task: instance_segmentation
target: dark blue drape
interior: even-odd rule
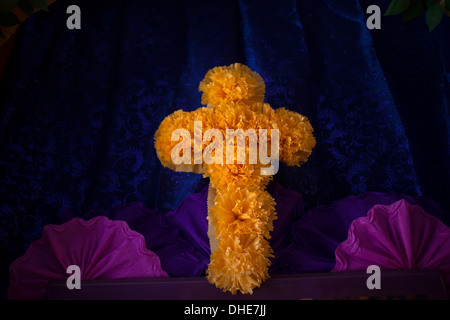
[[[369,191],[386,191],[411,195],[427,195],[450,210],[450,156],[449,75],[450,53],[450,18],[446,17],[433,33],[429,33],[423,16],[409,25],[402,26],[400,16],[382,17],[382,30],[367,30],[365,9],[375,2],[350,0],[220,1],[70,1],[59,0],[46,12],[38,12],[22,26],[14,52],[2,81],[0,100],[0,240],[2,280],[6,283],[8,265],[26,250],[29,244],[40,236],[44,224],[59,222],[60,213],[69,209],[81,214],[92,208],[108,209],[120,203],[142,201],[149,207],[164,211],[174,208],[189,194],[201,190],[208,182],[199,175],[173,172],[160,166],[153,145],[153,136],[163,118],[177,109],[193,110],[201,106],[198,85],[209,68],[241,61],[257,72],[266,80],[266,101],[274,107],[284,107],[308,116],[315,130],[317,145],[307,164],[300,168],[281,167],[274,179],[284,186],[303,193],[307,209],[349,195]],[[81,7],[81,30],[68,30],[66,9],[72,3]],[[381,0],[376,3],[385,11],[389,1]]]

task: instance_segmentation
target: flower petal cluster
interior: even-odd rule
[[[227,66],[216,67],[208,71],[204,79],[200,82],[199,91],[203,92],[202,99],[202,104],[216,106],[231,103],[237,103],[241,102],[245,104],[250,105],[256,102],[260,102],[264,101],[265,87],[264,81],[260,75],[244,65],[237,63]]]
[[[280,137],[280,160],[290,166],[299,166],[305,162],[306,162],[316,144],[316,141],[313,135],[313,129],[307,117],[285,109],[286,108],[280,108],[275,111],[278,118],[278,125]]]
[[[225,193],[219,193],[216,197],[215,204],[211,209],[209,220],[216,228],[216,237],[218,241],[229,235],[246,233],[251,234],[260,235],[267,239],[270,239],[270,233],[273,229],[272,221],[275,219],[275,204],[274,200],[268,192],[262,190],[250,191],[245,188],[238,188]]]
[[[268,267],[270,263],[268,258],[272,256],[272,251],[267,241],[253,234],[229,235],[219,242],[218,248],[211,255],[211,260],[207,274],[207,279],[221,289],[235,294],[239,291],[245,294],[252,294],[255,287],[259,287],[265,280],[269,278],[268,271]]]

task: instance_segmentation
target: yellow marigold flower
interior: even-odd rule
[[[273,221],[275,218],[275,201],[268,192],[258,190],[256,191],[250,191],[246,189],[238,188],[237,189],[229,190],[225,193],[218,193],[215,200],[215,204],[211,209],[210,215],[208,218],[216,231],[216,237],[218,241],[230,234],[247,233],[264,236],[266,239],[270,239],[270,233],[273,229]]]
[[[210,182],[214,188],[220,192],[226,192],[227,190],[243,186],[252,191],[258,189],[264,188],[274,177],[270,175],[261,175],[261,167],[267,167],[260,164],[225,164],[214,164],[205,166],[205,170],[204,177],[210,177]]]
[[[182,110],[178,110],[173,113],[165,118],[161,123],[159,127],[154,136],[155,143],[154,143],[157,154],[161,162],[165,167],[169,167],[173,166],[171,158],[171,153],[173,148],[179,141],[171,141],[172,132],[177,129],[181,129],[182,128],[187,129],[191,121],[191,114]]]
[[[316,141],[313,135],[313,129],[307,117],[291,111],[289,111],[284,108],[280,108],[275,111],[278,118],[278,127],[280,131],[280,160],[288,165],[292,166],[294,165],[298,166],[307,161],[308,158],[316,144]]]
[[[212,109],[204,107],[191,112],[187,112],[182,110],[178,110],[165,118],[161,123],[154,137],[154,143],[158,158],[164,166],[174,170],[181,171],[204,173],[203,165],[194,165],[194,121],[202,121],[202,130],[208,129],[212,124],[211,119]],[[171,141],[172,133],[177,129],[185,129],[189,132],[191,140],[191,158],[192,164],[188,165],[184,164],[178,165],[173,164],[171,156],[172,150],[182,139],[180,136],[179,141]],[[206,144],[202,142],[202,149],[205,149]]]
[[[202,127],[203,131],[205,131],[212,128],[215,128],[215,120],[213,116],[214,112],[215,111],[211,108],[205,107],[201,107],[191,112],[191,120],[194,121],[201,121],[202,123]]]
[[[270,262],[269,257],[272,257],[272,251],[266,240],[260,236],[252,234],[240,234],[226,237],[220,241],[217,249],[211,255],[211,260],[207,272],[207,277],[208,281],[224,291],[229,291],[234,295],[238,290],[244,294],[248,293],[252,294],[255,287],[259,287],[263,281],[269,278],[268,269]]]
[[[216,67],[208,71],[204,79],[200,82],[199,91],[203,92],[202,99],[202,104],[211,104],[213,107],[222,104],[241,102],[245,104],[250,105],[256,102],[260,102],[264,101],[265,87],[265,83],[261,76],[244,65],[237,63],[228,66]]]
[[[249,107],[243,104],[233,103],[223,105],[222,104],[210,109],[213,109],[212,117],[214,122],[214,128],[218,129],[222,132],[224,139],[226,136],[226,130],[229,129],[235,130],[237,129],[241,129],[245,131],[249,129],[254,129],[257,124],[257,117],[256,113],[252,111]]]
[[[271,104],[260,102],[258,102],[253,104],[248,108],[257,114],[265,118],[265,120],[274,125],[278,124],[277,123],[278,118],[275,111],[270,105]]]
[[[269,151],[271,145],[272,129],[278,129],[278,117],[274,109],[272,109],[270,105],[266,103],[256,103],[251,106],[250,109],[255,112],[256,118],[255,130],[259,133],[259,129],[263,129],[267,130],[267,140]],[[258,142],[261,140],[258,134]]]

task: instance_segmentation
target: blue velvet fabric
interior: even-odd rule
[[[266,101],[275,108],[284,107],[308,116],[315,130],[317,145],[308,162],[302,168],[282,166],[274,179],[285,187],[302,193],[306,209],[350,195],[371,191],[430,196],[445,208],[450,210],[450,118],[449,114],[450,18],[446,17],[433,33],[429,33],[423,16],[409,25],[402,26],[400,16],[382,17],[380,30],[367,30],[365,9],[373,2],[364,0],[240,1],[225,0],[171,1],[72,1],[58,0],[49,11],[34,14],[21,28],[15,49],[2,80],[0,100],[0,239],[2,283],[7,282],[7,269],[12,260],[23,254],[30,242],[40,237],[43,225],[60,222],[60,213],[68,209],[80,214],[94,208],[105,209],[141,200],[146,206],[163,211],[172,210],[190,194],[201,190],[209,183],[199,175],[174,172],[161,166],[153,146],[153,136],[163,118],[179,108],[190,111],[201,106],[198,85],[209,68],[239,62],[258,72],[266,82]],[[68,30],[66,9],[72,3],[81,7],[81,30]],[[376,3],[385,11],[389,1],[381,0]]]

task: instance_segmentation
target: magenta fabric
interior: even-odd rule
[[[341,243],[336,250],[336,264],[332,272],[366,270],[369,265],[376,265],[383,269],[439,269],[443,271],[448,286],[450,283],[450,228],[446,226],[438,219],[428,213],[420,205],[412,205],[402,199],[390,205],[376,205],[371,208],[366,216],[354,220],[349,228],[347,240]]]
[[[56,280],[66,280],[70,275],[66,273],[68,265],[79,265],[81,272],[81,280],[130,278],[147,277],[168,277],[167,273],[161,269],[160,261],[157,255],[146,248],[144,237],[140,234],[130,229],[124,221],[113,221],[103,216],[99,216],[87,221],[79,218],[75,218],[61,225],[48,225],[44,227],[42,238],[32,243],[23,256],[14,261],[10,267],[10,285],[8,289],[8,299],[44,299],[46,295],[46,288],[49,281]]]

